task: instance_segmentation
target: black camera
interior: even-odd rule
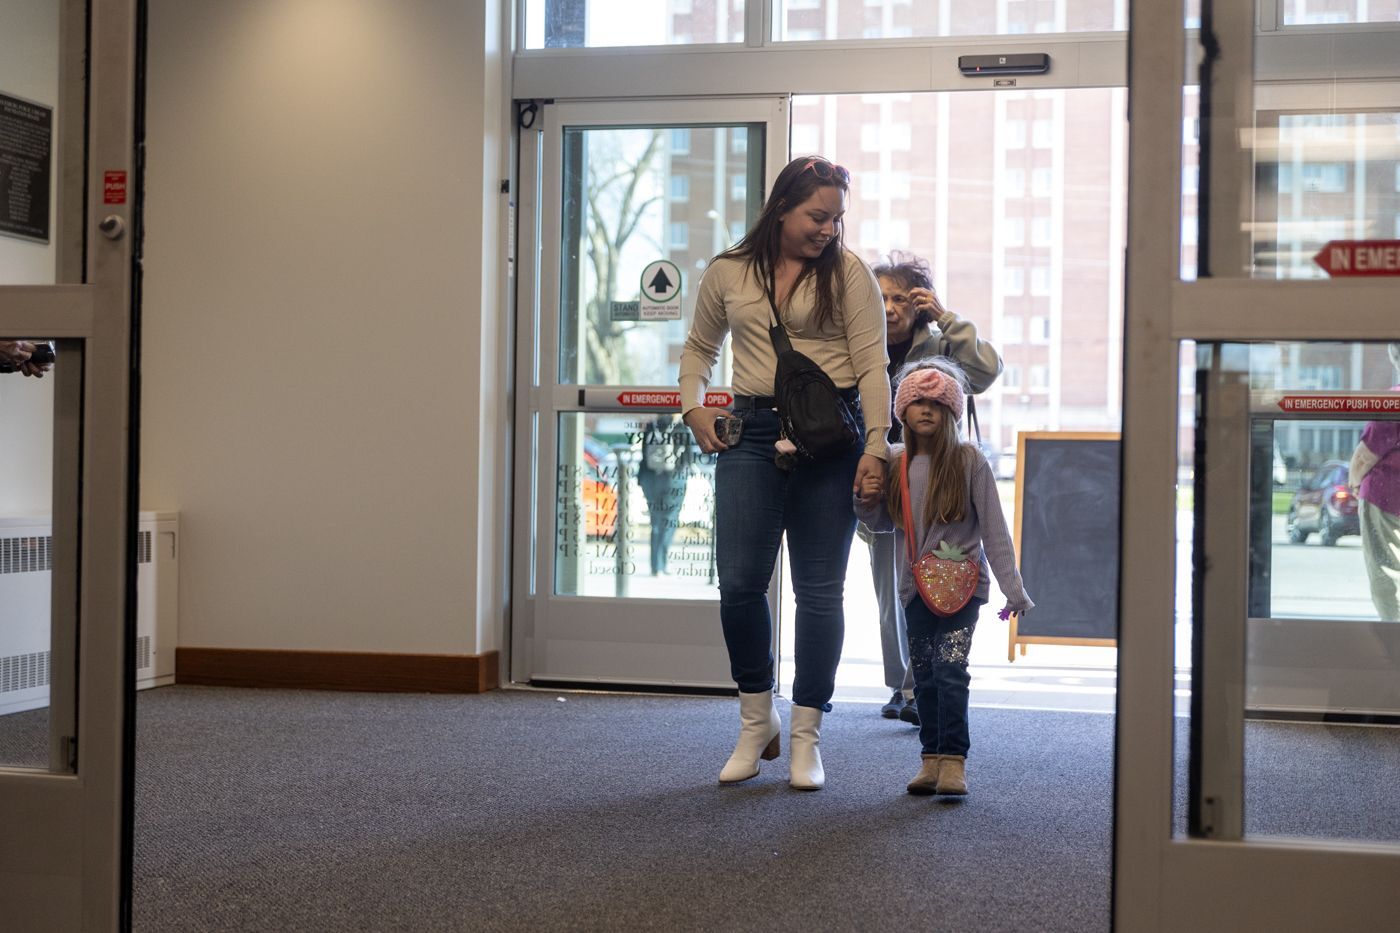
[[[49,341],[42,341],[37,343],[33,352],[27,362],[39,365],[53,364],[56,360],[56,353],[53,343]],[[4,359],[0,364],[0,373],[12,373],[18,371],[23,364],[16,365]]]

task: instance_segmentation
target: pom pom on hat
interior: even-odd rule
[[[902,422],[906,410],[911,403],[920,399],[935,401],[950,409],[958,421],[964,417],[966,394],[957,379],[936,368],[920,368],[908,373],[899,384],[894,401],[894,415]]]

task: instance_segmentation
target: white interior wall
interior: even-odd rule
[[[501,1],[343,0],[151,0],[149,34],[142,468],[143,506],[182,511],[179,643],[186,646],[472,654],[498,647],[504,592],[506,478],[498,465],[506,413],[500,265],[503,84],[499,23]]]
[[[52,381],[0,374],[0,436],[6,438],[6,455],[0,458],[0,516],[47,514],[51,510]],[[0,8],[0,92],[53,107],[55,132],[58,126],[57,96],[58,78],[58,5],[49,0],[7,0]],[[48,245],[0,234],[0,285],[53,284],[56,252],[54,246],[57,166],[51,170],[50,206],[51,238]],[[4,337],[31,337],[36,335],[0,335]],[[56,135],[53,150],[59,151]]]

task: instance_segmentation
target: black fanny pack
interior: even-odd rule
[[[776,304],[771,289],[768,296],[773,313],[773,322],[768,331],[777,357],[774,392],[783,435],[794,444],[801,455],[812,460],[820,460],[845,455],[862,439],[856,419],[845,399],[845,395],[813,360],[793,348],[785,328],[778,317]]]

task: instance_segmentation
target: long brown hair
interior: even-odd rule
[[[923,525],[926,529],[936,522],[942,524],[962,521],[965,517],[964,509],[968,493],[968,467],[976,453],[975,446],[960,439],[959,416],[940,403],[943,413],[938,432],[924,444],[905,421],[903,427],[906,445],[902,459],[925,453],[929,456],[929,474],[923,512]],[[896,525],[903,528],[903,502],[902,461],[896,458],[887,467],[887,508]],[[940,357],[915,361],[904,367],[899,374],[901,380],[917,369],[936,369],[966,384],[963,372],[950,360]],[[904,529],[907,534],[913,534],[913,529]]]
[[[805,156],[792,160],[778,175],[757,220],[741,240],[719,256],[746,260],[759,284],[766,291],[770,289],[779,259],[782,227],[780,216],[804,203],[819,187],[833,187],[849,192],[849,176],[846,170],[819,156]],[[841,272],[843,244],[843,223],[838,221],[832,238],[818,257],[805,260],[788,300],[809,276],[815,276],[816,304],[814,323],[818,330],[824,330],[836,317],[838,308],[845,302],[845,280]]]

